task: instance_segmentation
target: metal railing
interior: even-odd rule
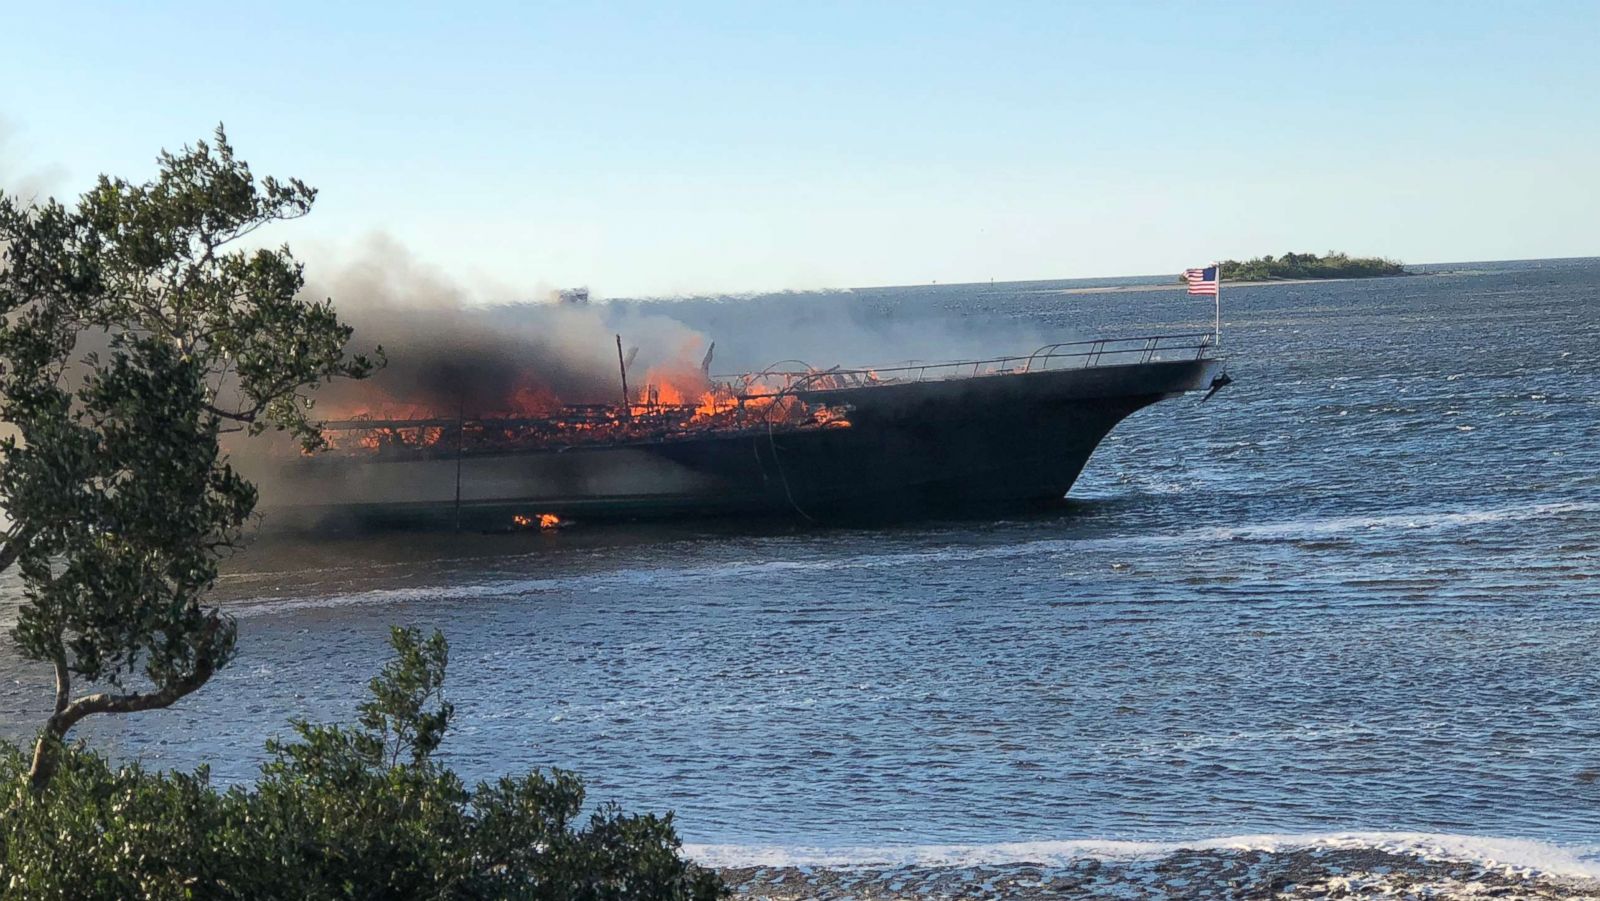
[[[746,402],[770,403],[803,392],[1087,368],[1157,362],[1203,359],[1215,343],[1212,332],[1082,340],[1046,345],[1028,354],[969,361],[914,363],[882,368],[833,368],[819,371],[798,360],[784,360],[758,373],[711,377],[729,404],[742,410]],[[427,428],[464,432],[468,426],[492,426],[496,428],[557,429],[625,423],[644,426],[657,419],[696,413],[697,405],[636,404],[625,411],[607,404],[578,404],[564,406],[544,416],[424,416],[416,418],[368,416],[322,423],[325,431],[373,431]],[[782,368],[796,364],[804,369]]]
[[[790,371],[771,369],[745,378],[746,384],[767,383],[786,391],[822,390],[1039,372],[1158,362],[1202,359],[1214,344],[1214,334],[1206,332],[1087,340],[1046,345],[1029,354],[970,361],[915,363],[884,368],[867,368]]]

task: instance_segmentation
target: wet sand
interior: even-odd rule
[[[728,867],[720,871],[738,898],[796,901],[803,899],[998,899],[1089,898],[1140,899],[1310,899],[1358,897],[1437,898],[1600,899],[1600,880],[1552,874],[1487,862],[1435,859],[1387,849],[1313,847],[1284,850],[1182,850],[1156,857],[1116,860],[1093,858],[1049,864],[1018,863],[967,866],[829,867]]]

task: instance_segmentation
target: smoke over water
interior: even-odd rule
[[[382,345],[388,359],[387,368],[363,382],[337,382],[317,392],[319,416],[331,420],[365,416],[383,418],[537,416],[567,404],[618,404],[622,397],[616,336],[621,335],[631,399],[639,403],[652,388],[664,403],[691,403],[710,386],[701,370],[715,341],[711,373],[757,371],[779,361],[800,361],[820,368],[977,357],[1030,350],[1046,340],[1031,323],[987,317],[980,322],[950,315],[946,309],[898,307],[894,289],[872,292],[874,299],[843,292],[576,304],[555,302],[557,292],[542,286],[520,302],[503,302],[511,293],[499,289],[496,304],[415,259],[391,240],[372,240],[352,264],[322,268],[324,278],[307,285],[308,296],[333,298],[343,318],[357,329],[350,345],[357,352]],[[951,290],[969,294],[976,286]]]
[[[622,335],[633,394],[649,383],[688,373],[696,375],[710,340],[685,324],[665,315],[641,313],[623,306],[557,303],[549,299],[494,305],[476,304],[460,286],[414,263],[396,248],[372,249],[364,259],[307,290],[334,299],[342,317],[356,329],[350,346],[358,352],[381,345],[389,364],[369,380],[335,382],[317,393],[319,413],[330,420],[366,415],[383,418],[540,415],[562,405],[619,403],[622,397],[616,336]]]

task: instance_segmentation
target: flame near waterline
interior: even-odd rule
[[[513,524],[519,528],[528,529],[537,529],[543,531],[555,530],[566,525],[565,521],[555,514],[546,513],[529,515],[519,514],[513,516]]]

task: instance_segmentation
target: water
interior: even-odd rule
[[[594,795],[636,809],[676,809],[681,833],[695,844],[821,848],[1089,840],[1184,841],[1247,833],[1422,832],[1532,839],[1592,853],[1600,798],[1600,278],[1600,260],[1439,266],[1423,277],[1226,290],[1226,347],[1236,384],[1204,406],[1191,396],[1136,413],[1100,448],[1061,515],[864,530],[739,524],[574,529],[559,533],[263,544],[234,565],[220,592],[241,621],[240,658],[174,711],[89,722],[78,731],[98,746],[163,767],[209,762],[220,780],[246,779],[288,717],[346,718],[384,657],[389,623],[442,628],[452,641],[450,692],[459,717],[445,752],[469,776],[556,765],[583,772]],[[1032,334],[1118,334],[1209,324],[1210,304],[1166,290],[1061,295],[1063,283],[922,287],[675,304],[672,312],[722,335],[797,316],[852,349],[914,333],[1003,352]],[[51,699],[47,677],[0,650],[0,735],[26,736]],[[805,328],[787,328],[749,343],[805,339]]]

